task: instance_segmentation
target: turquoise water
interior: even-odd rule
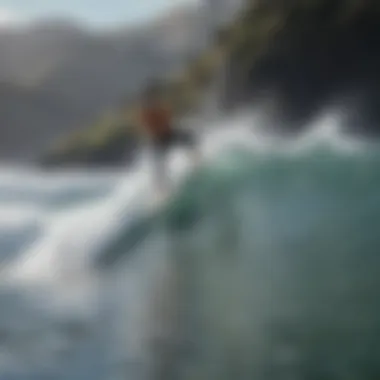
[[[183,239],[176,243],[193,269],[188,273],[189,264],[183,265],[184,276],[188,276],[194,299],[193,310],[199,311],[194,326],[203,326],[202,337],[197,336],[193,343],[197,345],[197,355],[189,359],[189,365],[195,376],[210,379],[238,377],[242,378],[277,379],[290,378],[315,379],[375,378],[379,373],[378,357],[380,348],[378,341],[380,303],[377,294],[380,263],[379,251],[380,203],[379,155],[377,151],[345,154],[320,147],[297,156],[254,155],[250,158],[242,157],[242,161],[226,175],[223,167],[219,176],[213,169],[200,180],[185,188],[183,196],[193,202],[189,208],[174,210],[169,219],[169,231],[176,232],[179,221],[186,220],[188,224]],[[204,183],[204,191],[199,190]]]
[[[139,171],[125,179],[125,173],[101,174],[47,174],[26,172],[0,173],[0,257],[3,275],[0,284],[0,379],[150,379],[150,371],[157,371],[155,359],[176,363],[176,379],[375,379],[380,373],[379,357],[380,301],[378,296],[380,263],[380,151],[375,147],[342,150],[325,143],[317,143],[303,149],[257,150],[237,148],[225,149],[182,183],[166,205],[152,213],[143,207],[148,191]],[[175,347],[176,355],[167,353],[160,345],[153,350],[153,339],[159,337],[161,343],[172,344],[178,326],[181,333]],[[179,293],[164,302],[160,295],[170,294],[174,287]],[[177,276],[177,282],[167,282],[167,274]]]

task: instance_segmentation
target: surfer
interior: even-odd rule
[[[161,89],[159,84],[152,84],[146,88],[143,94],[140,115],[140,123],[146,136],[149,140],[153,155],[154,163],[154,170],[155,180],[159,190],[167,191],[168,183],[168,168],[166,162],[167,155],[171,148],[177,145],[183,146],[190,149],[194,154],[195,159],[198,159],[196,148],[196,143],[194,135],[186,131],[180,130],[174,127],[174,117],[172,109],[162,101],[161,94]]]

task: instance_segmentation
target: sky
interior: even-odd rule
[[[131,24],[143,21],[177,4],[195,2],[198,0],[108,0],[104,1],[100,0],[0,0],[0,24],[13,24],[25,22],[40,18],[53,17],[68,17],[78,19],[96,27],[105,27],[117,24]]]

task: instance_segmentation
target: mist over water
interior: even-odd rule
[[[193,182],[181,184],[190,168],[185,151],[175,150],[170,158],[171,173],[180,203],[188,199],[194,210],[203,215],[180,233],[163,223],[129,252],[123,252],[123,244],[118,247],[121,259],[107,269],[94,265],[99,255],[107,256],[108,243],[118,239],[128,232],[129,225],[146,211],[153,193],[149,156],[144,151],[132,170],[109,173],[81,172],[45,173],[31,170],[2,168],[0,174],[0,255],[1,269],[0,294],[0,379],[148,379],[152,362],[151,337],[171,335],[170,317],[153,303],[160,300],[159,286],[169,272],[178,271],[188,282],[188,291],[178,296],[186,309],[191,354],[181,361],[181,379],[191,375],[212,379],[255,376],[259,379],[286,378],[310,378],[313,365],[338,380],[350,372],[366,376],[365,357],[375,373],[378,369],[372,361],[376,353],[371,333],[376,337],[379,317],[376,276],[379,260],[375,254],[380,213],[379,171],[380,159],[378,148],[342,136],[337,115],[324,115],[305,135],[288,142],[262,135],[252,115],[239,115],[232,120],[224,120],[203,130],[201,141],[205,168],[193,174]],[[362,350],[354,347],[359,341]]]

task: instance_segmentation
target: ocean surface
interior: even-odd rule
[[[60,379],[65,380],[151,379],[147,368],[152,361],[148,341],[157,331],[150,311],[155,285],[172,261],[187,255],[192,259],[192,270],[184,263],[193,294],[185,303],[197,316],[190,324],[197,325],[190,335],[196,355],[183,367],[190,368],[181,378],[247,378],[254,375],[259,379],[312,378],[300,370],[300,361],[304,361],[309,371],[322,370],[336,379],[355,373],[363,380],[369,371],[359,369],[371,367],[374,374],[378,369],[372,356],[379,353],[376,334],[380,331],[380,303],[377,299],[379,265],[380,221],[380,151],[376,146],[351,141],[340,136],[332,118],[319,121],[306,135],[289,143],[267,140],[248,129],[246,119],[230,121],[202,138],[205,167],[187,177],[191,167],[184,152],[175,151],[170,158],[171,173],[174,183],[173,212],[153,229],[147,225],[137,245],[131,248],[123,238],[146,209],[155,193],[150,178],[149,157],[142,156],[134,168],[116,172],[42,172],[34,169],[2,167],[0,174],[0,380]],[[303,333],[283,333],[288,336],[300,334],[304,337],[302,350],[286,341],[285,354],[269,349],[277,322],[279,326],[304,326]],[[99,257],[107,258],[116,245],[117,258],[106,267],[97,264]],[[263,370],[263,362],[271,368],[271,376]],[[278,366],[283,376],[272,374]],[[314,348],[305,349],[305,338]],[[281,359],[294,364],[279,364]],[[175,229],[183,222],[180,232]],[[254,343],[260,342],[260,350]]]

